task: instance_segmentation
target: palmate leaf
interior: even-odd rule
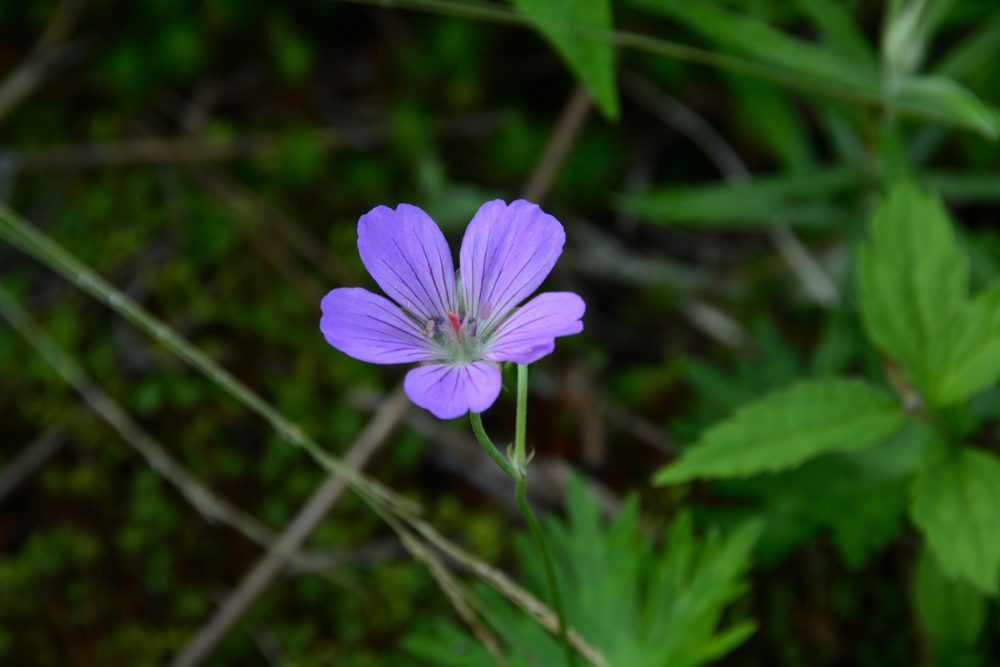
[[[744,620],[722,624],[723,611],[746,590],[745,576],[762,527],[759,521],[749,520],[724,535],[713,530],[703,538],[696,537],[688,514],[674,520],[658,548],[639,528],[638,504],[630,498],[616,518],[605,520],[601,503],[587,492],[578,478],[570,483],[567,524],[549,520],[546,526],[570,622],[616,667],[696,667],[721,657],[743,642],[755,630],[752,622]],[[509,663],[514,667],[559,665],[562,661],[559,641],[493,592],[480,587],[483,616],[507,647]],[[464,631],[444,621],[432,623],[407,639],[405,649],[430,664],[470,667],[493,667],[492,658]],[[533,540],[519,540],[518,552],[529,588],[542,594],[548,590]]]
[[[513,4],[552,45],[591,94],[603,114],[610,119],[617,119],[620,111],[615,79],[614,49],[609,35],[613,28],[613,23],[610,0],[513,0]]]
[[[922,387],[927,386],[930,375],[928,353],[947,322],[965,307],[969,297],[969,261],[956,239],[950,220],[939,199],[906,182],[891,186],[887,198],[877,208],[871,219],[869,239],[860,249],[856,267],[862,317],[870,339],[883,351],[900,362],[912,380]]]
[[[898,431],[906,420],[899,405],[885,391],[864,381],[851,379],[825,379],[805,381],[745,406],[729,419],[713,427],[695,444],[684,451],[678,461],[660,470],[654,479],[657,484],[679,483],[697,478],[733,478],[786,469],[825,453],[858,450],[885,440]]]
[[[911,511],[912,520],[923,533],[932,552],[946,575],[964,580],[985,593],[997,594],[1000,575],[1000,460],[993,454],[966,447],[952,453],[950,457],[929,459],[914,481]]]

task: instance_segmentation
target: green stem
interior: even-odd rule
[[[508,459],[497,449],[485,431],[480,414],[470,412],[470,419],[474,433],[483,448],[505,473],[515,481],[517,502],[521,513],[538,545],[541,555],[552,600],[552,604],[559,621],[559,636],[563,645],[567,667],[575,667],[575,653],[569,641],[565,610],[559,588],[552,556],[540,524],[527,500],[527,490],[526,421],[528,386],[528,365],[518,364],[517,405],[513,459]]]
[[[520,476],[518,471],[514,466],[495,446],[486,433],[479,413],[470,413],[470,419],[473,431],[480,444],[489,455],[508,476],[517,481]]]
[[[552,606],[558,617],[560,639],[563,645],[567,667],[575,667],[575,653],[569,641],[565,609],[560,592],[557,580],[552,556],[542,529],[526,498],[527,484],[526,476],[522,476],[517,481],[516,491],[518,506],[534,537],[541,553],[544,567],[552,600]]]
[[[526,476],[527,459],[526,454],[526,430],[528,382],[528,364],[517,364],[517,404],[515,428],[514,459],[514,464],[520,472],[522,476]]]
[[[527,486],[526,430],[528,386],[528,364],[518,364],[517,385],[517,403],[515,429],[514,463],[519,473],[516,486],[517,501],[521,512],[537,543],[541,553],[554,609],[559,619],[559,632],[568,667],[575,667],[575,654],[569,642],[565,609],[560,592],[550,549],[541,527],[526,498]]]

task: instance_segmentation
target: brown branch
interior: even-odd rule
[[[0,87],[0,119],[6,116],[43,84],[48,74],[74,50],[64,44],[75,26],[86,4],[86,0],[63,0],[58,6],[28,58],[5,78]]]
[[[0,471],[0,504],[50,459],[66,443],[66,432],[59,427],[54,427],[47,430],[28,444],[5,465]]]
[[[181,652],[170,664],[174,667],[187,667],[202,664],[237,622],[284,568],[287,560],[285,554],[297,551],[349,487],[347,482],[339,476],[331,475],[321,485],[296,514],[276,543],[277,548],[263,555],[228,596],[212,617],[187,644]],[[381,445],[386,441],[404,416],[410,405],[400,387],[385,401],[366,427],[351,446],[343,461],[356,471],[363,468]]]
[[[635,74],[625,73],[622,78],[622,89],[649,112],[693,141],[717,167],[727,181],[734,184],[745,183],[752,180],[752,175],[740,157],[712,125],[694,110],[661,91],[647,79]],[[819,305],[825,308],[835,307],[841,301],[838,288],[786,223],[776,219],[766,232],[776,250],[800,282],[805,292]]]

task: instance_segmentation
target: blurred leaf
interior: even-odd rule
[[[844,4],[835,0],[797,0],[796,3],[801,11],[809,16],[813,22],[820,30],[826,42],[841,53],[858,61],[874,66],[876,59],[870,44]]]
[[[713,427],[696,443],[684,451],[678,461],[660,470],[654,479],[657,484],[678,483],[701,477],[710,478],[740,477],[790,468],[826,452],[858,450],[877,443],[893,435],[904,424],[905,416],[896,402],[884,391],[864,381],[851,379],[825,379],[805,381],[745,406],[729,419]]]
[[[989,21],[979,27],[974,34],[965,36],[955,44],[951,51],[939,60],[932,70],[935,75],[961,80],[966,80],[970,78],[980,69],[995,62],[997,53],[1000,49],[1000,12],[996,12]]]
[[[283,19],[270,22],[270,45],[273,59],[276,65],[277,70],[281,77],[289,81],[301,81],[310,73],[314,64],[314,54],[310,43],[295,28],[289,21]]]
[[[923,386],[928,378],[928,351],[950,317],[963,309],[968,300],[969,270],[968,258],[957,242],[948,216],[938,197],[921,191],[911,184],[901,183],[890,188],[888,196],[877,208],[871,218],[869,240],[860,247],[857,263],[857,274],[861,311],[869,336],[878,347],[900,362],[913,380]]]
[[[990,594],[996,594],[1000,567],[1000,532],[997,521],[1000,516],[1000,460],[993,454],[964,446],[946,458],[934,457],[928,460],[914,482],[911,515],[914,522],[924,535],[932,552],[946,575],[952,579],[959,578]]]
[[[991,139],[997,139],[997,122],[994,112],[972,93],[954,80],[941,77],[922,76],[918,77],[905,77],[895,81],[892,90],[891,103],[918,108],[926,115],[944,122],[972,129]]]
[[[946,576],[928,549],[923,549],[918,557],[912,585],[913,603],[920,623],[930,642],[937,664],[975,664],[973,649],[985,624],[987,609],[987,600],[980,592],[965,582]]]
[[[928,454],[942,445],[936,433],[921,422],[911,422],[893,439],[857,452],[826,454],[795,469],[722,484],[721,489],[738,497],[755,498],[767,521],[759,552],[762,559],[773,562],[823,531],[828,531],[846,563],[853,568],[861,568],[873,553],[885,547],[903,528],[906,515],[908,482]]]
[[[724,609],[745,591],[744,577],[761,530],[760,521],[746,521],[724,536],[713,530],[703,540],[695,537],[689,515],[674,520],[658,549],[639,527],[638,504],[630,497],[616,518],[604,521],[602,502],[587,492],[582,482],[574,477],[569,485],[568,524],[549,520],[546,525],[570,622],[614,665],[636,667],[695,667],[723,656],[747,639],[754,629],[752,622],[734,620],[721,627]],[[510,647],[510,664],[515,667],[559,664],[562,660],[559,641],[494,592],[481,589],[484,617]],[[492,667],[495,663],[481,646],[450,623],[433,623],[406,639],[406,649],[433,664]],[[518,540],[518,552],[529,586],[536,591],[546,590],[544,575],[533,540]]]
[[[727,78],[736,93],[741,111],[740,120],[750,128],[750,135],[771,149],[785,167],[797,171],[803,171],[814,166],[815,161],[812,152],[812,144],[805,127],[802,116],[794,105],[787,91],[764,82],[745,77],[732,76]]]
[[[778,221],[790,223],[828,223],[842,220],[842,209],[829,205],[828,198],[859,188],[865,181],[865,174],[855,168],[838,168],[784,174],[780,176],[756,178],[752,181],[738,184],[720,183],[692,186],[679,186],[658,188],[646,193],[619,197],[619,208],[624,212],[658,224],[713,228],[755,228],[774,224]]]
[[[1000,378],[1000,284],[978,296],[944,328],[941,334],[934,339],[930,354],[930,384],[928,388],[929,398],[934,405],[950,405],[966,400]]]
[[[610,0],[513,0],[515,6],[553,46],[592,95],[602,113],[609,119],[617,119],[619,115],[619,104],[615,81],[615,56],[610,37],[601,33],[609,33],[614,29]]]
[[[731,51],[756,58],[761,62],[798,74],[807,79],[824,81],[877,94],[880,87],[878,70],[873,63],[839,54],[824,47],[797,38],[759,19],[726,11],[708,2],[692,2],[684,0],[642,0],[637,4],[652,11],[668,15],[700,33],[707,39]]]
[[[883,58],[893,75],[909,75],[919,69],[930,41],[943,16],[954,0],[904,0],[890,4],[890,12],[882,43]]]
[[[1000,202],[1000,176],[993,174],[981,174],[972,172],[962,173],[933,171],[922,174],[921,178],[929,187],[938,192],[949,202],[960,203],[995,203]]]

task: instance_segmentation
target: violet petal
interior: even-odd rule
[[[565,241],[563,226],[553,217],[545,213],[536,205],[519,199],[508,205],[499,199],[483,204],[470,223],[463,239],[460,255],[462,286],[466,311],[478,320],[481,332],[500,321],[516,306],[535,291],[547,276],[560,255]]]
[[[495,402],[501,390],[501,372],[495,365],[481,361],[465,365],[433,364],[420,366],[411,370],[405,377],[404,388],[407,395],[415,404],[430,411],[436,418],[449,419],[459,417],[470,411],[477,413],[483,412]]]
[[[537,296],[520,308],[498,327],[492,336],[490,346],[484,357],[492,361],[510,361],[522,364],[532,363],[552,352],[554,348],[554,338],[579,333],[584,328],[581,319],[585,311],[585,303],[579,295],[569,292],[546,292]]]
[[[449,311],[457,314],[457,305],[454,264],[449,247],[437,224],[422,209],[406,204],[400,204],[395,210],[382,206],[376,207],[360,218],[358,226],[358,248],[362,260],[369,272],[384,292],[410,313],[425,321],[435,317],[445,317]]]
[[[406,363],[431,360],[434,356],[431,346],[416,323],[395,304],[386,298],[362,288],[338,288],[329,292],[321,302],[322,313],[320,329],[329,344],[342,352],[362,361],[379,364]]]

